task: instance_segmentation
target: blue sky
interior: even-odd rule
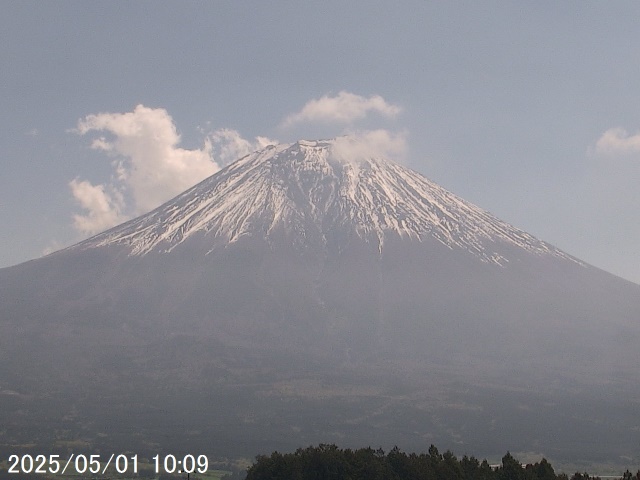
[[[346,133],[369,136],[382,151],[501,218],[598,267],[640,283],[640,59],[640,2],[385,2],[363,1],[335,2],[37,2],[2,2],[0,20],[0,123],[0,267],[19,263],[86,238],[93,231],[136,215],[228,162],[234,155],[269,142],[334,136]]]

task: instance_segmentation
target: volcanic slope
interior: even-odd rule
[[[199,449],[215,444],[215,455],[238,456],[320,442],[423,449],[431,443],[490,456],[506,451],[539,452],[564,461],[617,462],[621,455],[636,459],[640,434],[637,398],[640,287],[596,269],[502,221],[403,166],[366,154],[366,146],[347,138],[272,146],[244,157],[151,212],[52,255],[0,271],[0,339],[2,423],[10,426],[0,433],[0,443],[81,440],[93,447]],[[60,409],[64,420],[53,420],[45,413]]]

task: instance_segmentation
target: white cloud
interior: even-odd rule
[[[396,160],[402,160],[407,151],[407,136],[406,132],[397,133],[382,129],[376,130],[352,132],[347,135],[336,138],[333,144],[332,153],[337,159],[344,161],[359,160],[374,157],[379,157],[388,158]]]
[[[104,185],[94,185],[87,181],[83,180],[73,179],[69,184],[73,195],[82,208],[89,212],[84,215],[74,214],[74,227],[79,231],[86,234],[92,234],[106,229],[128,219],[122,215],[122,209],[124,205],[122,195],[112,187],[107,187]],[[110,189],[110,193],[105,190]]]
[[[110,182],[96,185],[77,179],[71,181],[69,185],[75,198],[86,213],[74,216],[74,227],[84,233],[95,233],[115,225],[129,218],[149,211],[219,170],[221,166],[249,153],[270,140],[259,136],[254,143],[244,140],[236,130],[220,129],[205,138],[202,148],[192,150],[179,147],[180,139],[172,118],[165,109],[138,105],[132,112],[120,113],[101,113],[88,116],[80,120],[74,132],[83,135],[94,132],[107,134],[94,139],[91,144],[92,149],[105,152],[114,159],[112,163],[114,171]]]
[[[374,112],[386,117],[393,118],[401,112],[401,107],[388,103],[382,96],[374,95],[368,98],[342,90],[334,97],[325,95],[318,99],[307,102],[300,112],[289,115],[281,126],[286,127],[305,122],[316,122],[350,124],[358,120],[364,119],[369,113]]]
[[[212,143],[214,156],[221,164],[226,165],[255,151],[264,148],[268,146],[277,144],[279,142],[260,136],[256,137],[255,142],[251,142],[245,139],[235,130],[223,128],[213,132],[209,137]]]
[[[154,109],[138,105],[133,112],[121,113],[104,113],[88,116],[78,123],[77,132],[83,135],[91,131],[105,132],[112,135],[112,140],[101,137],[92,142],[92,149],[105,151],[117,157],[116,168],[118,177],[133,201],[133,214],[138,214],[148,211],[215,172],[221,168],[211,158],[211,145],[207,141],[201,149],[191,150],[178,147],[180,140],[171,116],[163,109]]]
[[[610,155],[624,155],[640,152],[640,133],[633,135],[629,135],[625,129],[621,128],[613,128],[608,130],[600,137],[596,143],[595,151],[599,154]]]
[[[313,123],[338,124],[342,136],[337,137],[332,148],[332,153],[337,159],[346,160],[360,159],[374,157],[384,157],[402,161],[407,149],[406,132],[394,132],[386,129],[366,130],[357,130],[353,128],[356,122],[367,119],[370,114],[374,113],[387,118],[394,118],[403,111],[400,106],[389,103],[379,95],[374,95],[367,97],[344,91],[340,91],[336,96],[325,95],[318,99],[313,99],[306,103],[301,110],[286,117],[280,126],[286,128],[302,123]]]

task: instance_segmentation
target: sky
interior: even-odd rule
[[[622,1],[381,2],[352,0],[347,2],[247,1],[34,2],[18,0],[0,3],[0,268],[40,257],[149,210],[248,152],[272,143],[350,135],[364,137],[380,154],[402,163],[493,214],[591,264],[640,284],[640,28],[640,2]]]

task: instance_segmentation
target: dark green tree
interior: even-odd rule
[[[527,472],[530,473],[533,478],[537,480],[556,480],[557,477],[553,468],[549,462],[544,458],[539,462],[527,466]]]
[[[520,462],[513,457],[508,451],[507,453],[502,459],[502,466],[499,470],[500,480],[524,480],[524,471]]]

